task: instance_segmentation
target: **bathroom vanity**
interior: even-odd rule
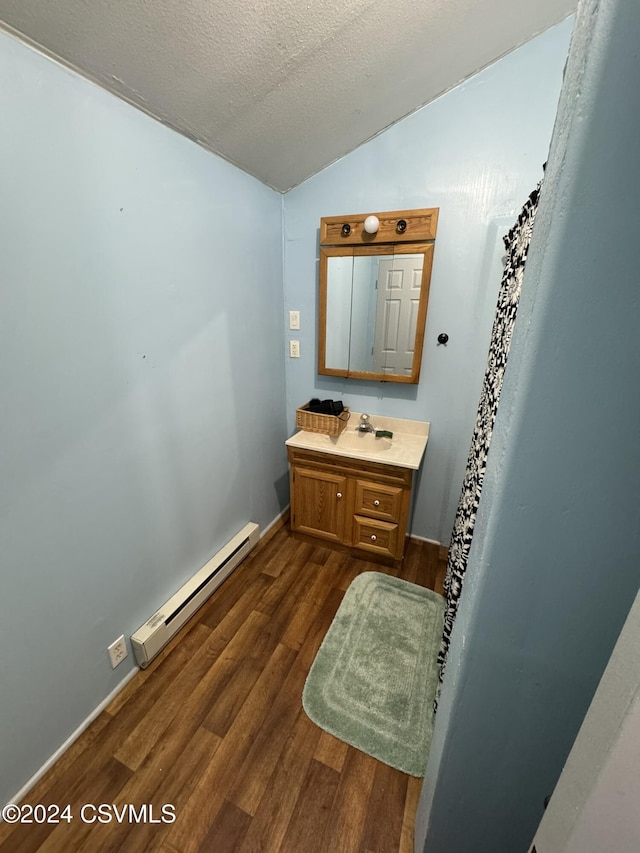
[[[352,412],[347,428],[336,437],[301,430],[286,441],[290,470],[291,496],[291,529],[296,537],[352,552],[362,558],[397,565],[403,557],[411,503],[414,472],[420,467],[428,439],[430,423],[372,416],[376,429],[393,432],[391,439],[357,431],[360,413]]]

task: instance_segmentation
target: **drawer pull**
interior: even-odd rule
[[[370,538],[372,542],[377,540],[377,536],[374,534],[372,534]]]
[[[380,505],[380,501],[376,499],[376,500],[373,501],[373,505],[374,507],[378,507]]]
[[[341,499],[342,497],[342,493],[340,492],[339,491],[336,495],[337,499]]]

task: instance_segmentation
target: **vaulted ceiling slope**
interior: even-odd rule
[[[61,0],[0,0],[0,20],[4,26],[104,87],[280,191],[286,191],[405,116],[574,11],[578,0],[328,0],[324,4],[303,0]]]

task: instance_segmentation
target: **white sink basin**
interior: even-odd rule
[[[331,446],[347,450],[353,450],[359,453],[379,453],[387,451],[392,448],[394,439],[397,442],[402,440],[399,434],[392,439],[381,437],[376,439],[375,434],[360,432],[353,428],[347,428],[337,437],[324,436],[329,440]]]
[[[352,412],[346,429],[337,437],[303,431],[299,431],[286,441],[286,445],[346,457],[378,462],[415,469],[419,468],[427,445],[430,423],[371,415],[371,421],[376,429],[392,431],[393,439],[377,438],[371,433],[361,433],[356,428],[360,419],[360,413]]]

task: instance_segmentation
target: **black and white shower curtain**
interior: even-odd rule
[[[465,575],[486,466],[487,458],[518,306],[525,264],[541,187],[541,182],[528,199],[516,223],[504,239],[506,251],[506,260],[492,332],[487,365],[466,470],[449,549],[447,570],[444,584],[446,603],[444,630],[438,659],[441,681],[445,669],[451,634],[457,611]]]

